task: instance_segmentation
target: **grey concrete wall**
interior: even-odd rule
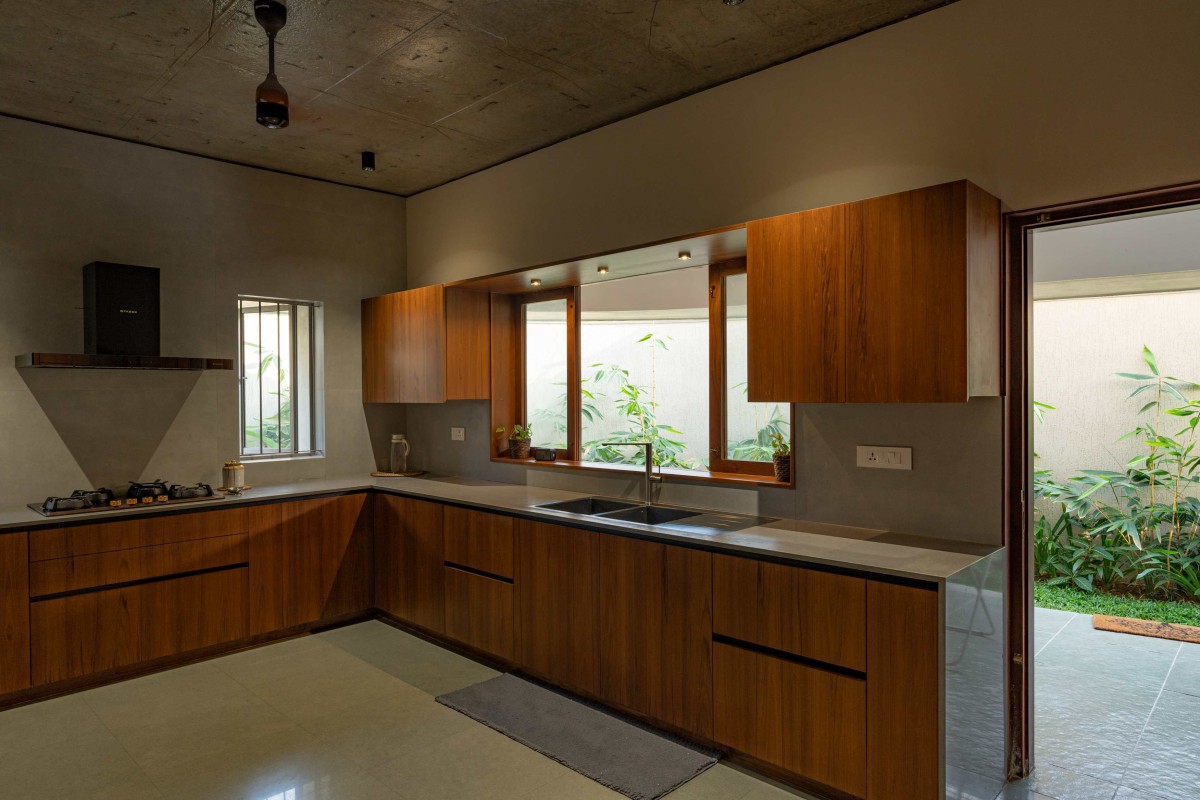
[[[237,387],[234,372],[183,373],[75,370],[16,370],[13,356],[31,351],[82,352],[82,264],[100,259],[162,268],[162,354],[232,358],[236,356],[236,295],[253,294],[322,301],[325,305],[327,458],[251,465],[246,472],[249,482],[279,482],[364,472],[374,468],[373,442],[382,448],[385,434],[403,425],[403,408],[361,405],[359,299],[403,287],[405,278],[404,200],[393,197],[232,165],[7,118],[0,118],[0,505],[20,504],[89,485],[160,477],[178,482],[217,481],[222,462],[238,453]]]
[[[1194,33],[1200,29],[1200,4],[1186,0],[963,0],[941,9],[626,120],[414,197],[408,203],[410,286],[417,286],[553,261],[773,215],[967,177],[1000,197],[1013,209],[1199,179],[1200,153],[1194,142],[1200,110],[1180,89],[1183,77],[1200,73]],[[1001,542],[1002,403],[984,398],[962,406],[797,406],[801,435],[797,491],[750,491],[677,484],[666,491],[727,504],[912,533],[996,543]],[[913,472],[864,471],[853,466],[855,444],[909,444],[915,449]],[[432,428],[439,444],[447,444],[449,420],[467,416],[450,407],[410,409],[410,428]],[[507,479],[565,482],[573,488],[623,488],[612,482],[529,469],[524,475],[505,470]],[[445,454],[457,471],[494,472],[482,443]]]

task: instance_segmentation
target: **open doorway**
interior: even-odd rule
[[[1200,775],[1194,755],[1200,751],[1200,643],[1188,642],[1187,625],[1200,626],[1200,279],[1200,191],[1187,187],[1016,215],[1010,219],[1010,568],[1013,711],[1010,720],[1012,777],[1038,769],[1017,786],[1051,798],[1076,796],[1160,800],[1194,798]]]

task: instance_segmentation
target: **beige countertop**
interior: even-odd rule
[[[480,509],[512,513],[524,517],[724,551],[939,583],[996,551],[997,547],[792,519],[769,520],[735,531],[708,532],[576,516],[536,508],[541,504],[587,496],[583,493],[449,476],[426,476],[414,478],[378,478],[368,476],[319,480],[250,489],[243,495],[164,508],[159,506],[49,518],[25,507],[0,509],[0,533],[72,524],[101,522],[154,513],[178,513],[291,498],[369,490],[439,500]]]

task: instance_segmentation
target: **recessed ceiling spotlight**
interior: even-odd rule
[[[361,154],[361,167],[363,172],[375,172],[375,153],[371,151],[363,151]]]
[[[602,274],[609,274],[609,267],[605,265],[601,265],[597,267],[597,273]]]
[[[533,286],[542,286],[542,280],[538,278],[532,278],[529,283]]]
[[[678,259],[682,261],[690,260],[691,256],[690,251],[680,251],[678,255]]]
[[[256,88],[256,122],[270,129],[278,129],[287,127],[289,122],[289,104],[287,92],[275,76],[275,52],[274,48],[276,34],[286,25],[287,15],[286,6],[277,0],[254,0],[254,10],[256,19],[266,32],[268,37],[269,68],[267,78]]]
[[[742,4],[745,0],[722,0],[723,3],[728,6],[737,6]]]

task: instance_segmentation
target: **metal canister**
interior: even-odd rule
[[[223,488],[232,493],[239,493],[245,486],[245,472],[243,464],[235,459],[228,461],[224,464],[222,472],[223,482]]]

